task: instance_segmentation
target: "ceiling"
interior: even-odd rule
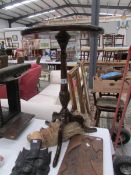
[[[41,0],[1,0],[0,3],[0,19],[3,19],[8,20],[9,24],[13,23],[14,22],[26,25],[33,25],[42,22],[54,19],[70,19],[83,18],[87,17],[91,15],[91,10],[92,0]],[[131,14],[131,0],[100,0],[100,15],[110,16],[111,15],[127,15]],[[11,7],[13,6],[14,8]]]

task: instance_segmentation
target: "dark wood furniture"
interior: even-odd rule
[[[96,33],[103,33],[103,29],[102,28],[90,25],[62,25],[60,26],[57,25],[53,26],[41,26],[27,29],[23,31],[22,30],[22,35],[24,35],[41,32],[48,31],[58,31],[58,34],[56,35],[56,39],[60,46],[61,52],[61,87],[59,95],[60,101],[62,105],[62,109],[61,109],[60,113],[54,113],[53,115],[53,119],[51,120],[55,121],[56,119],[60,120],[61,124],[58,133],[58,144],[55,158],[54,159],[53,166],[55,167],[57,164],[59,157],[61,149],[62,143],[62,137],[63,129],[67,123],[76,121],[88,132],[96,131],[96,129],[94,128],[89,128],[85,127],[83,117],[79,115],[74,115],[69,111],[67,107],[70,99],[70,95],[68,90],[67,77],[67,72],[66,59],[67,57],[66,52],[66,48],[70,38],[70,35],[66,32],[69,31],[87,31],[91,33],[95,32]]]
[[[116,91],[112,93],[111,94],[108,90],[107,93],[105,90],[104,92],[98,91],[99,92],[92,91],[92,92],[94,99],[94,104],[96,108],[95,119],[94,117],[95,121],[95,126],[98,126],[99,124],[100,119],[100,115],[102,111],[107,112],[115,112],[116,107],[117,103],[118,93]],[[83,61],[80,63],[83,76],[83,86],[84,86],[83,88],[85,91],[88,96],[88,80],[86,74],[85,76],[86,71],[84,69],[89,66],[88,65],[86,61]],[[121,116],[124,104],[123,100],[121,100],[121,105],[119,109],[119,114],[118,118],[119,117]],[[90,113],[89,103],[90,105],[89,100],[89,98],[87,98],[88,101],[87,102],[89,111]],[[99,80],[99,83],[96,83],[96,86],[100,84],[101,83]]]
[[[114,35],[114,45],[115,47],[118,46],[122,46],[120,47],[124,46],[124,35],[120,34],[116,34],[118,35]]]
[[[103,47],[108,47],[106,46],[110,47],[108,46],[114,46],[114,38],[112,34],[103,34],[102,39],[102,43]]]
[[[0,69],[8,66],[8,56],[7,55],[4,55],[0,56]]]
[[[2,108],[0,104],[0,137],[3,137],[11,139],[16,139],[21,132],[26,126],[32,118],[35,115],[28,114],[21,112],[21,106],[19,94],[19,88],[18,77],[24,72],[29,69],[31,65],[29,64],[20,64],[22,65],[17,65],[11,66],[4,68],[0,69],[0,84],[4,84],[6,85],[9,108]]]

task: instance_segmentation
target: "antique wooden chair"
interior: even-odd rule
[[[120,34],[116,34],[118,35],[114,35],[114,45],[115,47],[118,46],[122,46],[120,47],[124,46],[124,35]]]
[[[106,93],[93,92],[92,90],[92,92],[94,99],[94,104],[96,108],[96,111],[94,119],[95,119],[95,126],[98,126],[100,120],[100,116],[101,112],[115,112],[116,107],[117,103],[117,99],[118,95],[114,94]],[[88,65],[87,66],[87,62],[82,62],[80,63],[83,76],[82,75],[83,79],[83,90],[87,91],[88,93],[88,84],[86,75],[84,70],[85,70]],[[120,116],[121,117],[122,112],[124,104],[123,100],[121,100],[121,104],[119,109],[119,113],[118,120]]]
[[[106,46],[110,47],[108,46],[113,46],[114,42],[114,38],[112,34],[104,34],[102,38],[102,41],[103,47],[108,47]]]
[[[104,34],[102,37],[102,42],[103,48],[106,47],[113,47],[114,45],[114,36],[111,34]],[[103,61],[110,61],[111,59],[112,57],[113,59],[113,52],[111,51],[107,51],[103,50],[102,62]]]

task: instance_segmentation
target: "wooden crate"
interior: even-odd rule
[[[97,77],[94,77],[93,82],[93,91],[97,92],[101,92],[105,93],[106,92],[115,93],[119,93],[121,88],[122,82],[122,80],[116,80],[118,81],[112,80],[103,80]],[[127,79],[124,84],[124,87],[123,92],[124,92],[126,93],[128,89],[129,84],[131,79]]]

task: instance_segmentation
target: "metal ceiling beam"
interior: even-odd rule
[[[71,3],[67,0],[68,1],[64,0],[64,1],[67,6],[68,4],[70,8],[74,13],[78,13],[78,11],[76,11],[76,9],[70,6]]]
[[[91,5],[85,4],[74,4],[68,3],[70,4],[67,4],[59,6],[59,8],[57,9],[68,7],[80,7],[87,8],[91,8]],[[14,1],[7,3],[3,3],[5,4],[0,5],[0,9],[4,8],[4,7],[18,3],[25,1],[26,0],[14,0]],[[109,5],[108,8],[111,9],[122,9],[120,10],[125,9],[131,10],[131,7],[127,6],[119,6]],[[107,8],[107,5],[100,5],[100,8]]]
[[[26,0],[17,0],[7,3],[5,3],[1,5],[0,4],[0,9],[4,8],[5,7],[8,5],[8,6],[11,5],[15,4],[16,3],[20,3]],[[17,8],[26,13],[29,14],[28,12],[23,9],[22,9],[19,7],[17,7]],[[28,5],[24,4],[26,6],[34,11],[36,10],[31,8],[28,6]],[[21,14],[16,12],[15,13],[21,16]],[[42,9],[42,8],[41,7],[41,9]],[[1,8],[1,7],[2,7],[2,8]]]
[[[64,15],[56,19],[58,19],[65,18],[76,15],[76,16],[80,15],[81,16],[91,16],[91,13],[71,13],[73,14]]]
[[[77,0],[78,4],[80,4],[81,6],[81,4],[80,0]],[[84,8],[82,8],[84,12],[85,14],[86,12]]]
[[[53,1],[59,8],[60,4],[58,3],[54,0]],[[63,9],[64,12],[68,14],[70,13],[66,10],[64,9]],[[62,16],[64,14],[59,13],[58,9],[57,12],[58,13]]]
[[[66,17],[77,16],[91,16],[91,14],[89,13],[74,13],[70,14],[64,15],[56,19],[68,18]],[[43,21],[40,21],[32,23],[25,25],[28,27],[30,27],[37,24],[41,23]],[[102,14],[102,16],[103,16],[103,15]]]
[[[24,15],[17,17],[11,19],[11,21],[12,23],[17,21],[18,20],[29,17],[31,15],[37,14],[52,10],[57,10],[69,7],[69,8],[72,7],[77,7],[90,8],[91,6],[92,5],[77,4],[66,4],[64,5],[59,6],[52,8],[50,8],[45,10],[45,9],[35,13],[31,13],[26,15]],[[108,6],[108,9],[126,9],[131,10],[131,7],[129,6]],[[107,8],[107,6],[106,5],[102,5],[99,7],[103,8]],[[15,1],[15,4],[17,2],[21,2],[24,0],[19,0]],[[8,4],[10,3],[6,3],[6,5]],[[2,4],[0,7],[1,9]],[[13,0],[12,4],[14,2]]]

